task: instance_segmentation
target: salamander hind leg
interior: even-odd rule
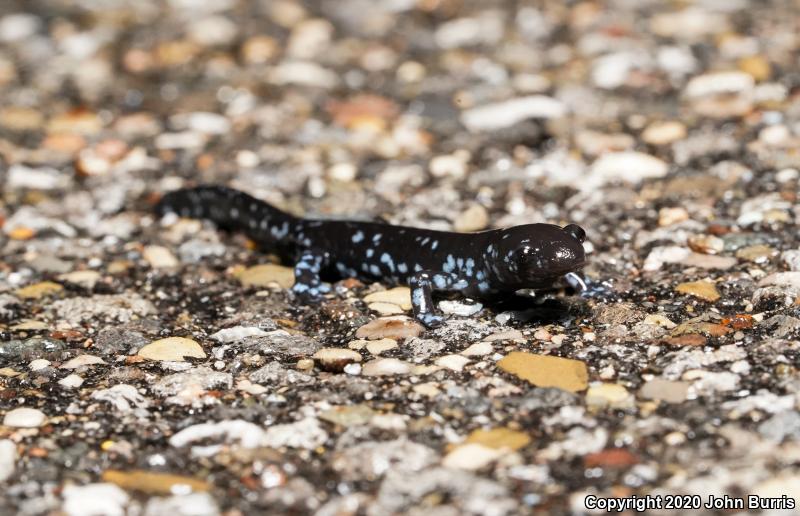
[[[321,271],[329,259],[328,253],[324,252],[317,252],[309,250],[302,254],[294,268],[295,283],[291,291],[304,301],[318,301],[322,299],[323,294],[330,292],[330,286],[322,282],[320,278]]]
[[[415,318],[421,322],[427,327],[434,328],[442,325],[446,319],[438,313],[435,308],[432,295],[435,290],[448,291],[461,290],[466,286],[466,282],[460,279],[454,274],[427,270],[415,273],[409,279],[409,286],[411,290],[411,302]]]

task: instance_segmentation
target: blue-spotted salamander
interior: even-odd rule
[[[322,278],[340,278],[355,277],[365,280],[378,280],[391,284],[407,284],[410,289],[414,316],[429,328],[443,324],[443,318],[434,307],[432,294],[437,291],[459,292],[471,298],[489,299],[514,293],[519,290],[549,288],[563,276],[570,276],[573,284],[577,278],[573,273],[585,266],[584,231],[577,225],[530,224],[473,233],[458,233],[389,225],[385,223],[297,218],[238,190],[217,186],[201,186],[166,193],[157,206],[157,214],[175,213],[179,216],[210,220],[222,228],[242,231],[259,244],[277,253],[281,258],[294,264],[295,282],[292,291],[304,300],[313,301],[330,291],[330,286],[322,282]]]

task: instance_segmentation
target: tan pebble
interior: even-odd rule
[[[319,415],[319,419],[344,427],[361,426],[369,423],[378,413],[365,404],[357,404],[355,405],[335,406],[324,412]]]
[[[79,285],[88,289],[92,289],[101,278],[101,276],[99,272],[91,270],[84,270],[80,271],[75,271],[62,274],[58,276],[59,281],[63,281],[69,283]]]
[[[715,255],[721,253],[724,249],[724,241],[719,237],[711,235],[692,235],[687,240],[689,247],[694,251],[705,254]]]
[[[713,337],[718,337],[726,335],[732,332],[732,329],[722,325],[708,322],[686,322],[677,326],[672,332],[672,336],[679,336],[689,334],[698,334],[707,335]]]
[[[26,227],[17,227],[9,231],[8,235],[10,239],[15,240],[23,241],[32,239],[36,235],[36,231],[30,228]]]
[[[206,354],[198,343],[192,339],[181,337],[169,337],[154,341],[140,349],[137,355],[150,360],[161,361],[184,361],[184,357],[201,358],[206,358]]]
[[[752,76],[758,82],[769,80],[771,73],[771,66],[765,57],[758,55],[753,55],[741,59],[738,64],[740,70]]]
[[[473,344],[461,352],[461,355],[468,356],[484,356],[492,353],[493,349],[493,345],[489,342],[485,341],[481,341]]]
[[[500,427],[491,429],[481,429],[473,431],[464,442],[469,443],[480,444],[487,447],[497,449],[506,449],[515,451],[525,447],[531,442],[531,438],[528,433],[522,432],[505,427]]]
[[[680,403],[686,400],[690,384],[687,382],[665,380],[660,378],[656,378],[644,384],[638,391],[639,396],[645,399],[659,400],[669,403]]]
[[[677,141],[685,139],[687,135],[687,130],[685,125],[677,121],[666,121],[662,122],[654,122],[645,129],[642,134],[642,140],[647,143],[653,145],[668,145]]]
[[[102,364],[107,363],[99,357],[92,355],[80,355],[71,359],[60,366],[61,369],[75,369],[84,366]]]
[[[309,370],[313,369],[314,365],[314,360],[310,359],[299,359],[296,365],[296,368],[300,370]]]
[[[350,349],[357,350],[357,351],[365,348],[366,346],[370,341],[363,339],[355,339],[357,340],[353,340],[348,343],[348,348]]]
[[[660,326],[667,329],[671,329],[677,326],[676,324],[666,317],[662,315],[658,314],[649,314],[643,321],[644,325],[645,324]]]
[[[507,330],[494,333],[482,339],[484,341],[488,342],[508,340],[524,340],[525,338],[523,334],[518,330],[513,329],[511,330]]]
[[[380,339],[373,341],[367,341],[366,348],[369,353],[376,356],[381,354],[387,351],[397,348],[398,344],[396,340],[390,339]]]
[[[467,172],[467,164],[470,158],[470,153],[467,151],[458,151],[450,155],[442,155],[433,157],[429,164],[430,173],[435,177],[452,177],[458,179],[464,178]]]
[[[567,337],[567,335],[563,334],[558,334],[560,335],[555,335],[551,337],[550,341],[557,346],[560,346],[564,341]]]
[[[42,114],[39,110],[24,107],[14,106],[10,106],[0,110],[0,126],[12,131],[20,132],[37,130],[41,128],[44,122],[44,118]]]
[[[446,355],[438,358],[435,362],[436,365],[453,371],[460,372],[463,370],[464,366],[470,362],[470,359],[460,355],[450,354],[452,355]]]
[[[767,262],[779,254],[779,251],[768,246],[764,245],[755,245],[738,249],[735,256],[740,259],[756,263],[765,263]]]
[[[425,383],[413,386],[413,391],[419,394],[427,397],[432,398],[436,396],[441,393],[440,389],[433,383]]]
[[[434,373],[442,369],[442,366],[434,365],[415,365],[412,369],[411,374],[418,376],[422,376]]]
[[[554,387],[573,392],[581,391],[587,389],[588,371],[585,363],[576,360],[544,355],[540,355],[524,352],[512,352],[497,363],[498,367],[538,387]]]
[[[448,468],[460,469],[468,471],[472,471],[480,469],[488,465],[494,461],[505,455],[504,451],[491,448],[478,444],[473,443],[460,445],[447,454],[442,461],[442,465]]]
[[[19,323],[11,326],[10,329],[13,331],[33,331],[46,330],[50,327],[45,323],[40,321],[32,320],[24,320]]]
[[[266,287],[275,284],[285,289],[291,288],[294,284],[294,272],[291,268],[273,264],[263,264],[248,268],[238,274],[237,277],[243,286]]]
[[[247,39],[242,46],[241,52],[242,59],[247,63],[252,64],[262,64],[267,62],[276,57],[280,48],[276,40],[268,36],[258,35]]]
[[[388,338],[400,341],[410,337],[417,337],[424,331],[424,327],[415,321],[407,317],[399,316],[394,316],[376,319],[359,328],[356,332],[356,338],[374,340]]]
[[[458,215],[454,221],[454,230],[458,232],[474,232],[486,229],[489,223],[489,215],[486,209],[481,205],[475,204],[470,207]]]
[[[63,287],[57,283],[46,281],[27,286],[17,290],[15,293],[16,296],[23,299],[38,299],[52,295],[63,291]]]
[[[378,302],[368,304],[369,309],[378,313],[381,315],[396,315],[404,313],[403,309],[397,305],[390,303]]]
[[[407,61],[398,66],[396,74],[399,81],[409,83],[413,83],[421,81],[425,76],[427,72],[425,66],[418,62],[414,61]]]
[[[285,28],[291,28],[297,25],[307,16],[307,12],[304,6],[292,0],[275,0],[265,4],[267,9],[267,13],[271,20],[278,25]]]
[[[688,282],[679,284],[675,289],[678,292],[690,295],[702,299],[706,301],[713,302],[719,299],[720,295],[716,289],[715,284],[709,281],[701,280],[702,281]]]
[[[102,130],[103,123],[98,114],[88,110],[82,109],[76,109],[55,116],[47,123],[47,133],[67,133],[83,135],[85,136],[97,134]]]
[[[312,358],[317,361],[322,369],[339,372],[342,371],[346,365],[356,362],[360,362],[362,358],[360,354],[353,350],[345,348],[323,348],[314,353]]]
[[[597,156],[607,152],[624,151],[632,148],[635,142],[634,138],[628,134],[618,133],[607,134],[594,131],[585,131],[578,132],[576,139],[576,144],[585,155],[592,156]]]
[[[208,491],[211,486],[205,481],[197,478],[167,473],[139,470],[122,471],[118,470],[105,470],[102,475],[102,481],[115,484],[124,489],[149,494],[157,494],[168,495],[173,494],[175,490],[199,492]]]
[[[682,207],[664,207],[659,210],[659,226],[664,227],[669,226],[688,220],[689,216],[688,212]]]
[[[5,377],[12,378],[20,375],[21,373],[11,368],[7,367],[2,367],[4,368],[0,368],[0,376]]]
[[[386,303],[398,306],[403,310],[409,310],[412,308],[411,301],[411,295],[409,287],[397,287],[392,289],[371,293],[364,297],[364,302],[369,303]]]
[[[107,269],[109,274],[120,274],[125,272],[132,268],[135,264],[130,261],[126,260],[115,260],[109,264]]]
[[[534,334],[534,338],[541,341],[549,341],[553,337],[552,336],[549,331],[543,328],[539,328]]]
[[[586,394],[586,404],[589,406],[599,407],[626,408],[632,407],[634,403],[634,399],[624,386],[618,384],[608,383],[597,383],[590,386]]]
[[[143,251],[143,256],[150,266],[154,268],[171,268],[179,266],[179,262],[169,249],[161,246],[146,246]]]

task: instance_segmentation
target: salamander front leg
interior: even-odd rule
[[[432,296],[434,290],[447,291],[461,290],[467,286],[466,281],[459,279],[455,274],[432,271],[421,271],[416,273],[409,278],[409,286],[411,290],[411,296],[412,306],[415,318],[431,329],[440,326],[444,323],[444,317],[438,314],[435,308]]]
[[[329,254],[326,252],[305,251],[301,256],[294,268],[295,283],[291,290],[302,299],[306,301],[319,301],[323,294],[330,292],[330,286],[323,283],[320,278],[320,272],[329,259]]]
[[[577,273],[567,273],[564,277],[565,282],[576,291],[582,298],[605,299],[610,299],[614,293],[610,285],[605,282],[597,282],[593,281],[586,276],[581,275]]]

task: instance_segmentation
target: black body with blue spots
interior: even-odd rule
[[[381,223],[296,218],[240,191],[218,186],[203,186],[167,193],[157,207],[158,214],[175,213],[184,217],[209,219],[222,228],[244,231],[250,238],[295,264],[295,284],[292,290],[303,299],[315,300],[331,289],[321,279],[354,277],[394,284],[407,284],[412,290],[412,303],[415,317],[429,327],[439,326],[444,320],[436,312],[432,298],[434,291],[459,292],[470,297],[486,299],[511,294],[518,290],[547,288],[564,276],[582,268],[585,262],[583,229],[573,224],[563,227],[547,224],[532,224],[475,233],[457,233],[397,226]]]

